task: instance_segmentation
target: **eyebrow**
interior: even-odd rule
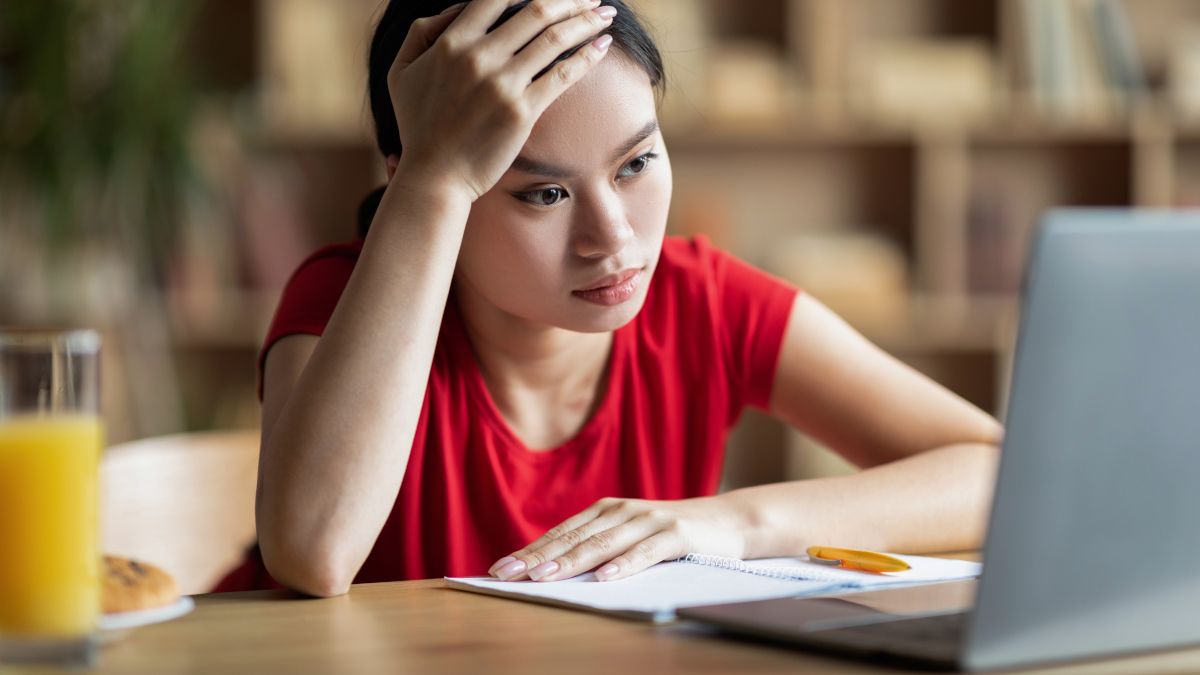
[[[556,165],[518,155],[512,164],[510,168],[526,173],[560,179],[574,178],[574,172]],[[652,134],[658,129],[658,120],[654,119],[646,124],[621,146],[614,154],[611,161],[615,162]]]

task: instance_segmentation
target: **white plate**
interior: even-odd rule
[[[120,631],[175,619],[185,615],[192,611],[194,607],[194,602],[191,596],[182,596],[179,600],[170,605],[150,609],[101,615],[98,622],[98,628],[101,632],[114,631]]]

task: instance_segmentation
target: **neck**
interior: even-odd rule
[[[581,333],[532,322],[505,312],[475,294],[459,289],[456,296],[465,329],[474,349],[482,373],[495,402],[510,419],[525,417],[520,409],[533,398],[543,404],[560,405],[575,408],[585,399],[589,409],[597,398],[597,389],[607,364],[613,338],[612,332]]]

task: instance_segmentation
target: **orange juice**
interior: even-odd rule
[[[45,417],[17,417],[0,420],[0,635],[64,637],[85,635],[93,631],[99,613],[98,466],[104,436],[99,418],[82,414]]]

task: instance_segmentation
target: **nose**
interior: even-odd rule
[[[592,259],[603,259],[621,252],[635,237],[634,231],[628,220],[624,203],[612,189],[605,189],[585,201],[577,212],[577,216],[573,227],[572,242],[575,253],[582,257]]]

